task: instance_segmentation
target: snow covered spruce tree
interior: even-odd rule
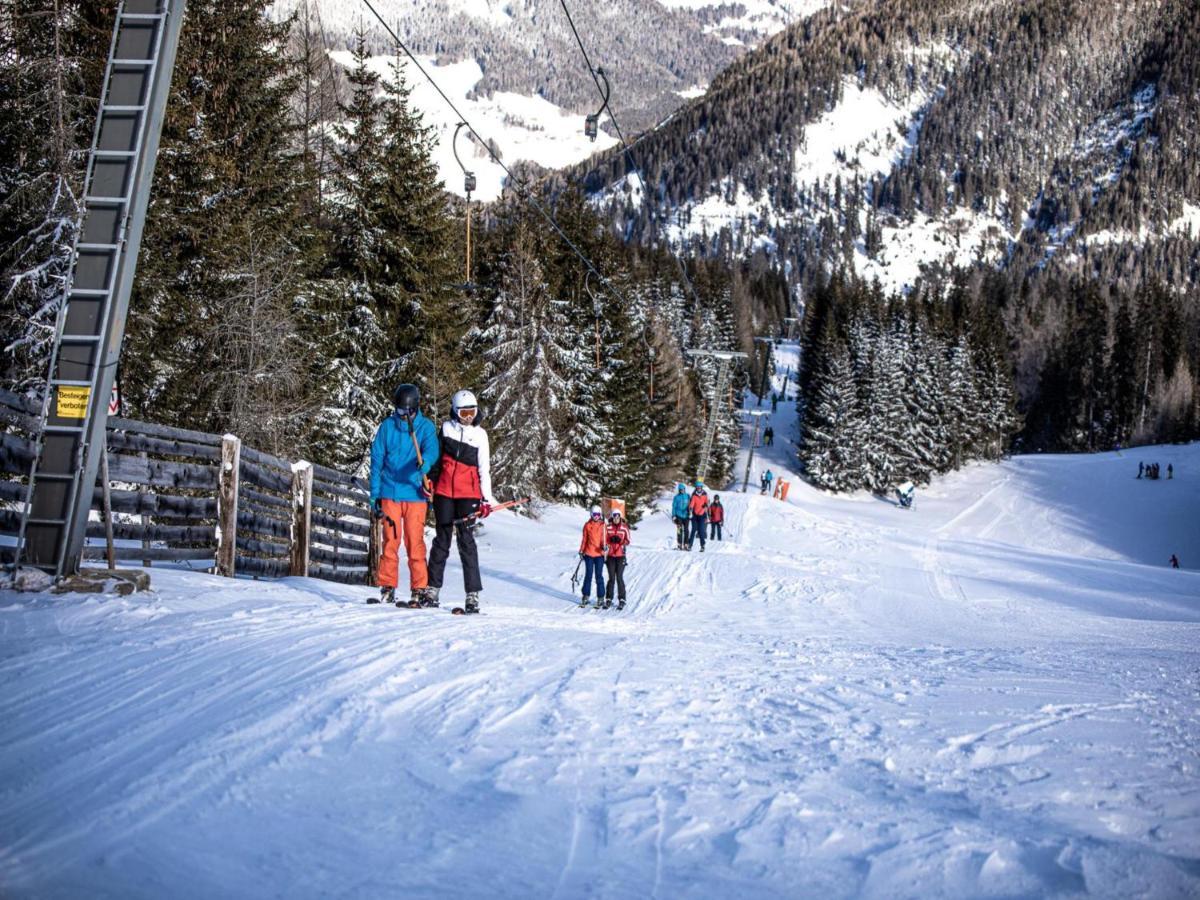
[[[13,0],[0,5],[0,351],[0,384],[17,391],[37,391],[44,382],[57,311],[62,299],[78,213],[86,153],[97,113],[95,104],[112,23],[113,10],[85,0],[62,0],[52,5],[34,0]]]
[[[165,120],[123,355],[121,379],[134,415],[211,432],[236,427],[243,439],[257,447],[295,446],[312,416],[311,380],[296,368],[311,357],[312,346],[303,341],[296,301],[307,273],[311,232],[301,213],[304,168],[296,161],[296,128],[288,105],[296,85],[286,43],[289,25],[272,20],[269,0],[197,0],[188,4]]]
[[[947,298],[914,296],[885,300],[876,287],[836,276],[810,297],[801,379],[803,440],[801,458],[808,476],[816,483],[837,490],[865,488],[881,494],[905,479],[923,483],[936,473],[945,472],[975,458],[995,458],[1018,426],[1013,412],[1011,375],[1002,354],[1003,333],[996,318],[960,291]],[[853,405],[846,399],[849,390],[855,392]]]
[[[507,494],[546,499],[557,497],[564,484],[573,477],[576,465],[568,435],[581,417],[573,405],[574,389],[570,379],[578,366],[568,329],[567,302],[552,295],[539,256],[546,251],[529,225],[520,215],[507,229],[507,247],[499,263],[499,288],[481,336],[485,349],[485,382],[483,394],[493,439],[493,476],[499,490]]]

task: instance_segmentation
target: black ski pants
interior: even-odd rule
[[[481,501],[477,499],[456,499],[436,494],[432,502],[436,524],[436,530],[428,562],[428,582],[431,587],[442,588],[446,562],[449,556],[452,538],[456,535],[459,554],[463,569],[465,589],[467,593],[482,591],[482,586],[478,561],[478,552],[473,530],[468,523],[453,524],[455,520],[477,513]]]
[[[710,539],[722,540],[722,522],[710,522]]]
[[[608,575],[608,581],[605,594],[606,598],[610,600],[614,598],[614,590],[622,603],[626,600],[626,589],[624,579],[624,572],[627,559],[623,556],[615,557],[610,555],[605,562]]]
[[[677,530],[677,545],[681,548],[687,543],[688,527],[688,518],[676,517],[674,520]]]
[[[702,548],[705,546],[706,538],[707,515],[693,515],[691,520],[692,526],[687,545],[689,549],[693,546],[695,540],[698,536]]]

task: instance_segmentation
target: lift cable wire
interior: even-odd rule
[[[487,148],[491,159],[503,169],[518,196],[531,205],[554,230],[564,242],[584,264],[587,270],[596,275],[602,284],[627,308],[631,308],[623,294],[603,275],[586,255],[566,234],[543,204],[516,179],[511,170],[491,149],[493,145],[483,137],[453,102],[380,14],[370,0],[363,0],[363,2],[398,46],[462,122],[481,145]]]
[[[616,115],[607,99],[589,55],[577,29],[565,0],[559,1],[592,78],[601,97],[605,99],[610,119],[621,143],[628,167],[633,172],[637,173],[644,193],[648,190],[641,168],[637,165],[632,153],[632,146],[635,146],[669,119],[675,112],[671,112],[652,128],[640,135],[631,147],[627,141],[617,120]],[[681,258],[676,253],[670,252],[677,264],[681,278],[692,297],[694,303],[699,307],[700,302],[691,281],[687,275]],[[653,217],[653,204],[648,206]]]

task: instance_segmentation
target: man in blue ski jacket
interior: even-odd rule
[[[685,549],[687,534],[687,528],[689,520],[689,498],[686,487],[682,482],[677,485],[677,493],[673,499],[672,510],[672,518],[677,528],[677,549],[681,550]]]
[[[413,384],[400,384],[393,394],[394,411],[378,428],[371,449],[370,491],[373,516],[383,519],[383,549],[378,571],[380,597],[368,599],[370,603],[395,601],[395,590],[398,584],[399,552],[402,542],[407,549],[411,599],[420,602],[428,583],[424,534],[427,505],[431,492],[427,474],[438,459],[439,450],[435,426],[419,412],[419,389]]]

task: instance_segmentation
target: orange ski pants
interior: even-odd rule
[[[427,504],[423,501],[396,501],[383,498],[383,549],[378,571],[379,587],[398,587],[399,567],[399,554],[402,542],[406,546],[410,579],[410,589],[424,589],[428,583],[424,534]]]

